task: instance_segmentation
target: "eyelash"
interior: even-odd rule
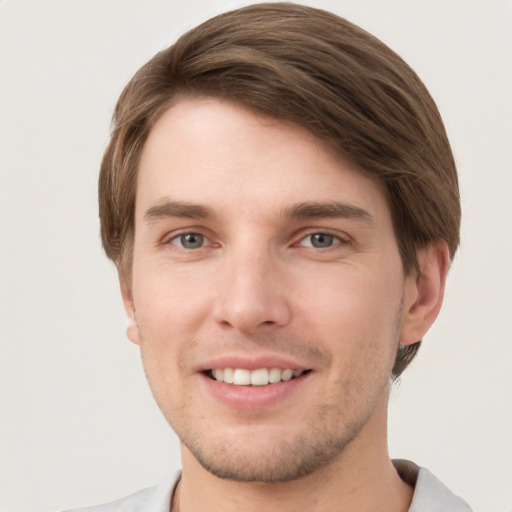
[[[164,241],[165,244],[175,245],[184,250],[192,250],[199,249],[204,247],[204,242],[209,240],[207,236],[201,233],[192,231],[186,231],[188,232],[183,232],[173,236],[168,241]],[[180,245],[172,243],[179,240],[183,240],[186,236],[190,237],[193,236],[202,238],[203,242],[199,247],[190,248],[184,247],[182,242]]]
[[[350,243],[350,237],[341,235],[327,230],[318,230],[306,234],[301,237],[298,242],[291,245],[302,247],[307,247],[311,249],[315,249],[326,250],[338,245],[342,245]],[[204,248],[209,239],[207,236],[199,232],[191,231],[187,231],[175,235],[166,241],[164,241],[164,244],[174,245],[183,250],[192,251]],[[309,238],[311,241],[313,236],[321,236],[330,238],[331,244],[324,247],[315,246],[313,241],[307,245],[302,243]],[[186,237],[193,237],[193,236],[201,238],[201,244],[197,247],[184,247],[183,240]],[[180,245],[174,242],[181,240]]]
[[[311,232],[302,237],[296,245],[300,246],[307,247],[314,249],[322,249],[326,250],[331,248],[335,246],[346,244],[350,242],[349,236],[342,236],[341,234],[332,232],[327,230],[322,230],[318,231]],[[320,236],[327,237],[331,239],[332,244],[325,247],[315,247],[313,242],[311,242],[311,245],[303,245],[303,242],[309,238],[311,241],[313,236]]]

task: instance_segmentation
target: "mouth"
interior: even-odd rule
[[[216,368],[203,372],[206,376],[215,381],[238,386],[266,386],[296,379],[312,370],[301,370],[274,368],[263,368],[252,370],[241,368]]]

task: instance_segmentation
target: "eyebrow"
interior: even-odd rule
[[[177,217],[195,219],[201,219],[212,218],[214,214],[212,209],[206,206],[198,204],[178,201],[166,201],[149,208],[144,215],[144,220],[148,222],[155,221],[163,218],[172,217]]]
[[[283,209],[281,216],[286,219],[302,220],[328,218],[344,218],[357,220],[361,221],[370,226],[374,224],[373,216],[367,211],[357,206],[333,201],[334,202],[306,202],[294,204]],[[144,220],[150,222],[169,217],[177,217],[195,219],[212,219],[215,215],[213,209],[207,206],[199,204],[186,202],[169,200],[158,204],[148,209],[144,215]]]
[[[357,206],[345,203],[335,202],[312,202],[298,203],[284,209],[283,216],[286,218],[302,220],[326,218],[342,218],[358,220],[372,227],[374,223],[374,217],[366,210]]]

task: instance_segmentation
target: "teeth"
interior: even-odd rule
[[[268,379],[269,383],[277,383],[281,381],[281,370],[277,368],[273,368],[269,371],[269,375]]]
[[[230,368],[227,368],[223,370],[223,382],[230,384],[233,384],[234,370]],[[216,380],[222,381],[222,379],[218,379]]]
[[[234,370],[233,379],[233,384],[238,385],[250,385],[251,383],[251,373],[249,370],[241,369],[236,369]]]
[[[262,386],[290,380],[301,376],[305,371],[299,370],[272,368],[268,369],[264,368],[251,371],[246,369],[218,368],[220,369],[213,369],[211,373],[214,379],[217,381],[235,385],[246,386],[250,385],[257,386]]]
[[[293,371],[289,369],[285,369],[287,370],[283,370],[281,377],[283,381],[287,381],[292,379],[291,378],[293,377]]]
[[[261,386],[263,385],[267,385],[269,381],[269,377],[268,373],[269,373],[267,369],[259,369],[251,372],[250,380],[251,385]]]

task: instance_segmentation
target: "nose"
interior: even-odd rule
[[[215,321],[224,328],[232,328],[242,333],[249,334],[284,326],[291,320],[291,310],[288,295],[286,291],[284,269],[269,251],[256,253],[250,250],[237,254],[233,254],[223,262],[223,267],[218,276],[216,299],[213,313]]]

